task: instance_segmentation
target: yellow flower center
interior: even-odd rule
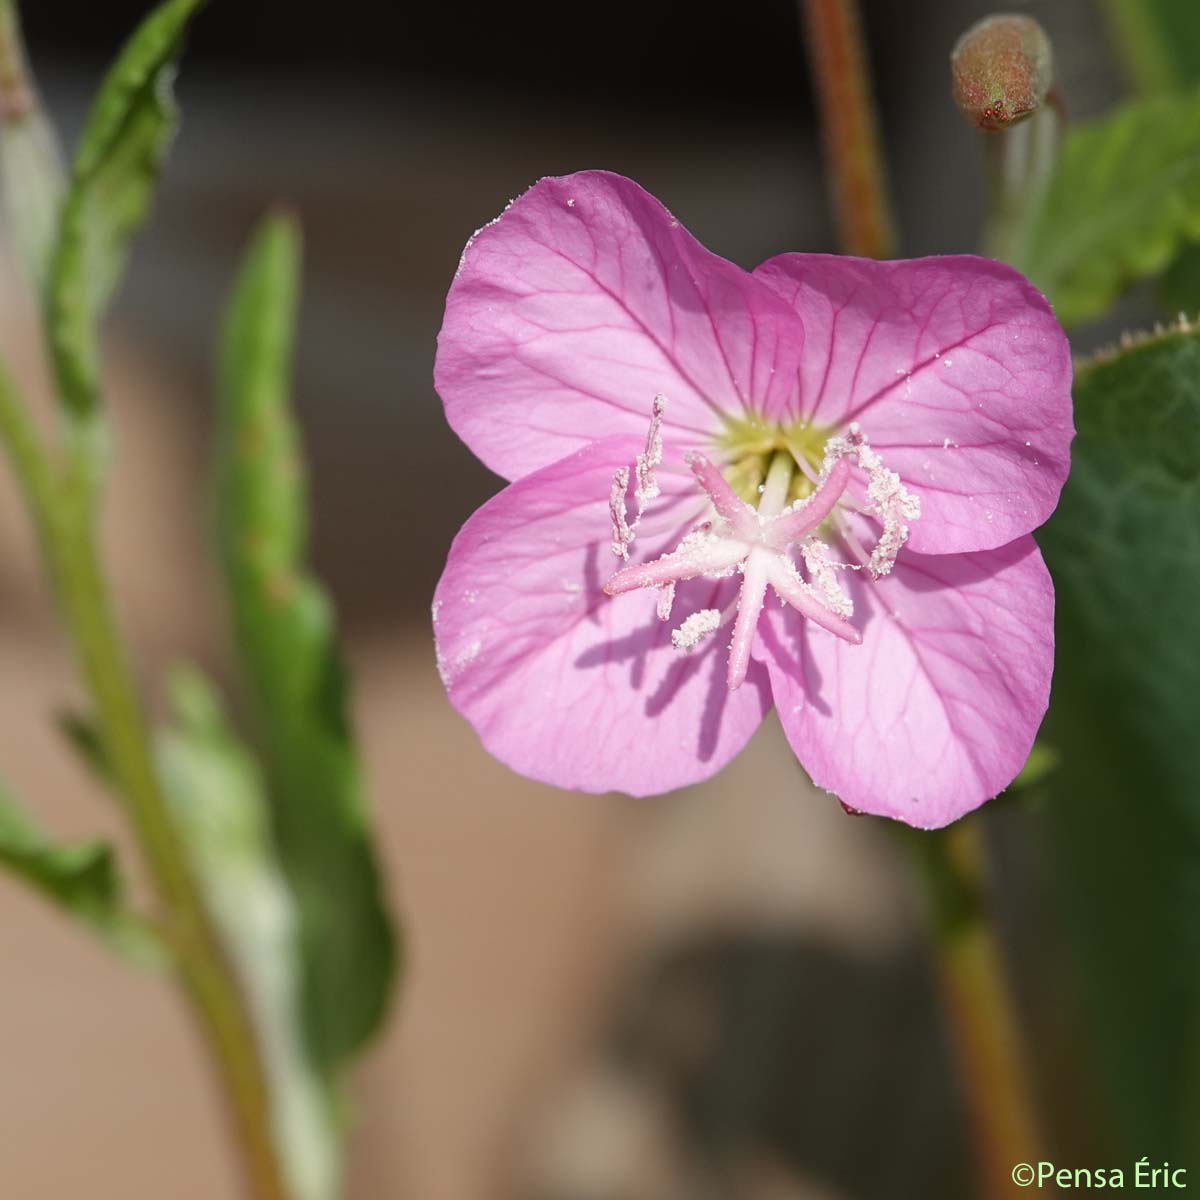
[[[820,471],[827,441],[836,432],[831,428],[802,421],[782,425],[753,416],[726,419],[725,430],[717,439],[724,458],[723,473],[736,495],[755,506],[772,460],[780,451],[790,454],[802,469],[793,473],[786,499],[787,504],[806,498],[816,489],[812,481]]]

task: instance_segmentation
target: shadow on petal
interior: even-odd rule
[[[803,682],[806,702],[810,704],[824,716],[832,715],[827,701],[821,696],[822,677],[811,655],[806,653],[805,639],[809,636],[806,621],[797,614],[787,611],[780,616],[788,632],[792,647],[786,646],[779,635],[777,622],[769,620],[760,623],[759,633],[768,652],[778,665],[791,677]]]
[[[617,637],[603,638],[579,654],[572,664],[583,671],[617,663],[630,663],[630,685],[637,693],[649,688],[644,707],[645,716],[651,720],[661,717],[678,696],[703,673],[708,671],[708,684],[698,730],[696,752],[700,761],[709,761],[717,751],[722,723],[729,696],[726,680],[725,653],[727,638],[719,631],[692,654],[676,650],[671,641],[671,631],[694,613],[707,608],[724,609],[734,598],[739,581],[728,579],[715,581],[701,579],[680,584],[671,620],[664,623],[657,618],[651,592],[645,596],[645,621],[632,630]],[[753,669],[744,686],[758,690],[764,704],[769,703],[769,683],[764,669]],[[624,598],[601,597],[603,603],[630,602]]]

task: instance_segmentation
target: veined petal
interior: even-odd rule
[[[631,181],[607,172],[591,171],[539,181],[469,242],[448,297],[435,368],[435,381],[451,426],[489,467],[512,480],[605,436],[643,433],[654,396],[667,396],[663,433],[678,448],[709,445],[725,414],[738,417],[747,409],[782,408],[793,402],[805,334],[800,320],[770,287],[701,246],[656,199]]]
[[[440,667],[452,704],[473,724],[488,751],[520,773],[562,787],[591,792],[618,790],[638,795],[664,792],[711,776],[743,747],[771,705],[765,667],[752,662],[745,685],[733,694],[726,689],[725,642],[718,634],[686,656],[671,646],[671,626],[657,618],[654,594],[637,593],[611,598],[600,590],[617,562],[610,549],[608,498],[613,473],[643,449],[644,438],[612,438],[587,447],[507,487],[472,516],[454,542],[434,599],[434,626]],[[646,512],[630,552],[631,562],[652,558],[670,550],[701,516],[706,501],[679,457],[668,452],[657,478],[663,493]],[[672,623],[731,602],[741,577],[717,581],[697,580],[677,584]]]
[[[804,324],[806,340],[796,407],[767,413],[777,420],[801,418],[837,428],[857,419],[886,463],[920,499],[923,517],[912,525],[909,547],[918,553],[954,553],[999,547],[1039,526],[1054,509],[1069,468],[1069,445],[1074,433],[1070,401],[1071,363],[1068,343],[1044,297],[1018,273],[999,263],[966,255],[886,262],[822,255],[786,254],[765,262],[753,274],[787,300]],[[861,496],[863,478],[858,471],[851,490]]]
[[[1053,655],[1053,588],[1034,539],[1025,537],[997,550],[963,555],[901,555],[891,575],[871,584],[859,577],[852,585],[857,624],[863,629],[862,646],[851,646],[776,607],[762,627],[758,650],[764,655],[782,723],[791,746],[816,784],[831,791],[853,808],[928,829],[948,824],[997,794],[1013,780],[1025,761],[1048,702]]]

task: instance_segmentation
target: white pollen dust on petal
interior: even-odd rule
[[[440,646],[435,647],[437,669],[445,687],[450,689],[458,677],[478,656],[482,648],[482,644],[477,638],[461,646],[454,654],[447,656],[442,653]]]

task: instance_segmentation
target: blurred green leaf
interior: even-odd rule
[[[1181,96],[1162,96],[1125,105],[1100,121],[1074,127],[1065,138],[1060,158],[1017,240],[1013,263],[1047,293],[1061,322],[1068,326],[1104,313],[1125,286],[1164,271],[1187,243],[1200,239],[1200,92]]]
[[[276,215],[263,224],[253,242],[232,299],[222,343],[218,495],[220,540],[236,639],[265,752],[274,819],[283,865],[302,915],[307,1029],[318,1061],[332,1073],[376,1030],[384,1013],[394,971],[394,941],[364,807],[359,764],[346,717],[346,683],[329,600],[305,568],[306,497],[297,436],[289,406],[290,363],[299,271],[299,236],[293,221]]]
[[[99,404],[100,370],[97,327],[107,301],[123,273],[128,243],[147,215],[161,163],[177,123],[171,85],[187,22],[203,0],[168,0],[147,17],[132,35],[103,82],[90,111],[77,151],[59,226],[46,297],[47,318],[52,356],[62,399],[76,418],[88,418]]]
[[[1010,790],[1028,788],[1045,781],[1058,765],[1059,757],[1058,751],[1040,739],[1034,743],[1025,765],[1010,786]]]
[[[43,290],[56,231],[63,185],[62,160],[55,132],[44,111],[26,61],[17,6],[10,0],[0,0],[0,170],[3,176],[3,200],[7,240],[12,244],[39,296]]]
[[[1194,738],[1200,723],[1200,351],[1200,335],[1193,330],[1177,330],[1144,340],[1078,368],[1075,389],[1077,427],[1072,472],[1056,514],[1038,535],[1057,587],[1057,657],[1053,698],[1044,733],[1061,754],[1057,769],[1044,781],[1051,799],[1040,811],[1048,836],[1050,860],[1084,970],[1083,997],[1095,1024],[1094,1046],[1108,1074],[1131,1154],[1180,1160],[1197,1152],[1194,1127],[1200,1024],[1200,778]]]
[[[124,891],[110,845],[96,841],[66,844],[51,842],[4,788],[0,787],[0,864],[63,909],[95,929],[118,950],[146,966],[162,959],[154,937],[125,906]]]
[[[1147,93],[1166,91],[1200,83],[1200,7],[1192,0],[1103,0],[1113,35],[1114,48],[1125,58],[1140,89]]]
[[[94,718],[74,711],[61,711],[56,716],[56,723],[59,730],[80,760],[88,769],[96,780],[106,785],[112,785],[114,781],[112,769],[101,733]]]
[[[1167,310],[1172,313],[1183,313],[1193,317],[1200,309],[1200,243],[1193,243],[1184,248],[1164,274],[1160,284],[1160,294]]]
[[[339,1192],[339,1141],[333,1101],[309,1057],[303,1030],[299,922],[294,901],[278,864],[263,781],[256,761],[231,731],[217,695],[202,676],[191,670],[176,670],[170,679],[171,723],[158,739],[158,756],[164,783],[206,902],[250,1006],[270,1089],[275,1135],[287,1173],[292,1200],[332,1200]]]

